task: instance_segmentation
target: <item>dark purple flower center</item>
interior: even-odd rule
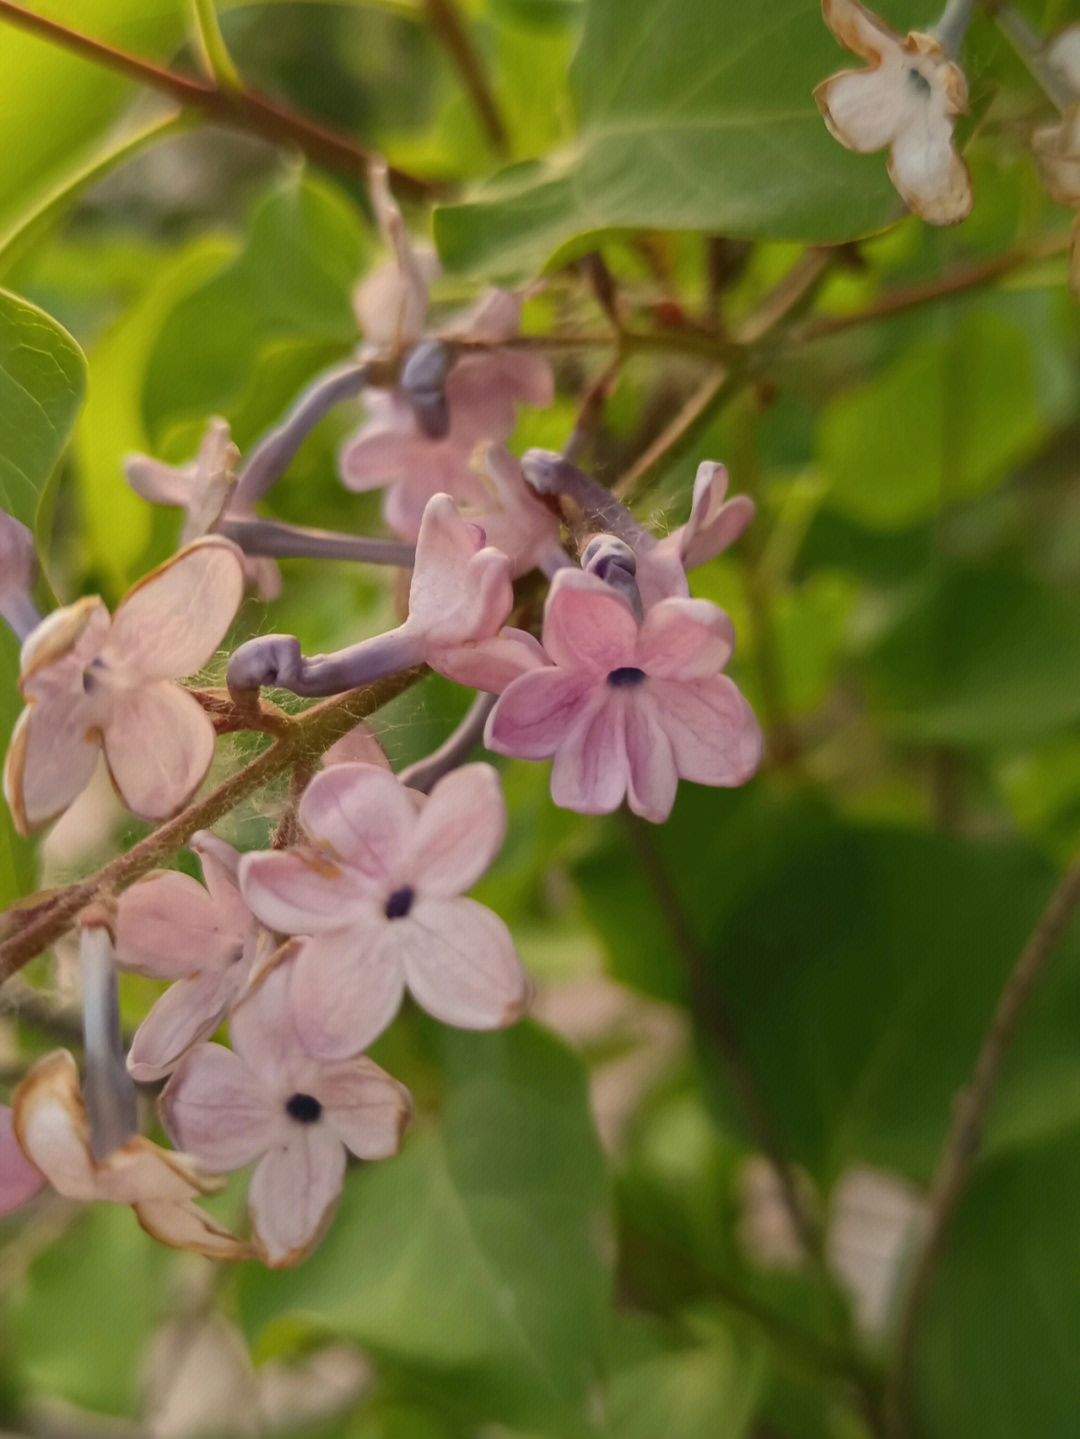
[[[287,1114],[295,1121],[302,1124],[312,1124],[320,1118],[322,1111],[322,1105],[314,1096],[303,1093],[294,1093],[286,1102],[285,1107]]]
[[[908,79],[911,86],[920,97],[928,95],[932,88],[931,84],[921,72],[916,67],[910,67],[908,73]]]
[[[388,919],[395,919],[407,916],[414,901],[415,893],[412,887],[406,886],[394,891],[387,900],[384,907],[384,913]]]
[[[618,688],[625,687],[633,687],[641,683],[645,678],[645,672],[640,668],[628,666],[616,668],[607,675],[607,682],[610,686]]]

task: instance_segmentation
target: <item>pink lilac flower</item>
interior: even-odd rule
[[[660,600],[638,620],[630,603],[593,574],[567,569],[556,573],[546,603],[542,639],[545,660],[514,679],[503,691],[486,725],[485,744],[497,752],[529,759],[553,758],[551,792],[555,804],[588,814],[614,811],[625,797],[634,812],[656,823],[668,818],[680,778],[722,787],[742,784],[753,775],[761,758],[762,736],[751,709],[732,681],[721,673],[733,650],[734,636],[728,616],[708,601],[677,598]]]
[[[240,895],[237,878],[240,853],[208,831],[194,834],[188,844],[200,857],[206,888],[178,871],[162,871],[146,876],[123,893],[118,902],[116,925],[116,960],[120,966],[154,978],[176,980],[153,1007],[135,1033],[128,1056],[129,1073],[143,1083],[169,1075],[188,1048],[210,1036],[237,1002],[251,976],[261,929]]]
[[[825,80],[813,93],[832,136],[848,148],[863,154],[889,147],[888,173],[908,207],[931,224],[952,225],[964,219],[972,207],[971,178],[953,143],[953,119],[967,110],[968,93],[965,75],[934,36],[915,32],[901,37],[857,0],[823,0],[824,19],[840,43],[867,61],[867,69],[844,71]]]
[[[393,1020],[407,987],[419,1005],[444,1023],[480,1031],[510,1024],[523,1012],[531,991],[506,925],[497,915],[464,895],[486,870],[503,842],[507,816],[497,773],[485,763],[461,767],[437,782],[426,800],[385,771],[364,765],[342,765],[318,774],[304,792],[297,815],[309,842],[293,851],[249,854],[240,863],[240,885],[246,901],[265,924],[284,933],[310,935],[296,957],[291,998],[301,1039],[311,1052],[337,1060],[362,1050]]]
[[[231,1051],[216,1044],[201,1044],[187,1053],[160,1098],[164,1124],[177,1143],[213,1173],[227,1172],[255,1162],[248,1198],[256,1243],[266,1262],[275,1267],[297,1263],[321,1237],[342,1189],[347,1150],[367,1161],[394,1155],[411,1108],[408,1092],[366,1057],[332,1063],[312,1057],[300,1040],[288,994],[291,960],[286,959],[268,973],[234,1012],[230,1022]]]
[[[22,647],[20,689],[28,704],[15,727],[4,768],[4,791],[18,829],[23,834],[61,813],[88,784],[102,748],[116,790],[131,813],[147,819],[162,819],[179,809],[204,779],[214,752],[214,726],[195,699],[172,680],[197,670],[211,657],[237,611],[244,586],[240,552],[230,542],[215,537],[197,541],[140,581],[121,602],[112,620],[100,598],[88,597],[54,612],[31,633]]]
[[[141,1135],[135,1135],[101,1159],[93,1157],[89,1124],[79,1085],[77,1066],[69,1052],[60,1049],[37,1062],[15,1091],[12,1109],[13,1130],[21,1150],[59,1194],[78,1200],[104,1200],[131,1205],[141,1226],[160,1242],[223,1260],[248,1257],[248,1247],[216,1223],[193,1201],[210,1187],[187,1155],[162,1149]]]
[[[16,1140],[13,1125],[11,1108],[3,1104],[0,1108],[0,1215],[6,1214],[26,1202],[42,1189],[46,1182],[45,1176],[24,1154]]]
[[[231,440],[228,422],[219,418],[211,421],[194,462],[177,468],[143,455],[128,456],[124,465],[127,482],[135,492],[152,503],[185,510],[185,521],[180,540],[181,547],[216,530],[224,519],[251,518],[251,511],[233,504],[239,451]],[[282,586],[280,570],[272,560],[243,556],[244,576],[264,602],[280,596]]]

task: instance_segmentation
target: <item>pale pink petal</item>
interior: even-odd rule
[[[370,901],[358,892],[356,874],[345,870],[318,853],[307,854],[300,850],[285,852],[255,852],[245,855],[240,862],[239,875],[243,897],[255,915],[273,931],[288,934],[306,934],[334,929],[360,920],[370,907]]]
[[[240,1056],[217,1044],[202,1044],[185,1055],[160,1096],[159,1104],[165,1126],[176,1144],[212,1173],[228,1172],[248,1164],[271,1145],[282,1143],[291,1134],[291,1125],[283,1106],[274,1105],[273,1097]]]
[[[116,925],[116,960],[121,966],[155,978],[180,979],[207,970],[218,970],[240,955],[243,939],[229,923],[223,924],[220,910],[209,893],[193,879],[179,872],[159,871],[135,883],[119,897]]]
[[[415,809],[404,787],[390,771],[370,765],[346,764],[331,767],[316,775],[305,790],[297,813],[301,825],[317,848],[329,850],[356,872],[355,883],[362,887],[361,875],[371,881],[365,891],[371,895],[396,885],[416,823]]]
[[[857,0],[822,0],[822,9],[825,22],[842,45],[869,61],[877,61],[893,46],[898,45],[899,38],[880,18]]]
[[[338,764],[357,763],[369,764],[389,770],[390,763],[377,736],[365,723],[358,723],[324,752],[321,763],[324,769]]]
[[[231,932],[242,941],[246,939],[254,920],[239,891],[238,869],[241,853],[222,839],[208,831],[197,831],[188,842],[188,847],[198,854],[205,881],[217,912],[219,924],[223,931]]]
[[[498,772],[490,765],[480,763],[463,766],[437,781],[417,821],[412,849],[411,873],[423,894],[443,897],[463,894],[483,875],[501,848],[506,834],[506,808]]]
[[[503,628],[497,635],[465,644],[428,651],[428,664],[438,673],[466,687],[498,694],[505,690],[513,680],[538,668],[548,667],[550,663],[539,641],[525,631],[513,628]]]
[[[602,699],[604,681],[584,670],[564,670],[551,667],[533,671],[514,680],[501,695],[486,723],[484,741],[487,748],[496,752],[528,759],[550,758],[555,754],[573,726]]]
[[[143,680],[172,679],[190,674],[206,663],[222,640],[239,607],[244,587],[243,555],[230,541],[213,536],[197,540],[141,580],[127,595],[116,610],[103,654]]]
[[[409,628],[421,630],[431,643],[456,644],[496,634],[513,606],[513,595],[507,557],[492,549],[483,549],[483,532],[463,519],[450,495],[436,494],[426,504],[417,542],[415,563],[409,595]]]
[[[661,723],[671,742],[678,773],[682,778],[707,785],[730,786],[742,784],[754,774],[761,759],[762,735],[751,708],[732,681],[722,674],[687,680],[649,679],[649,691],[657,706]]]
[[[677,530],[662,540],[639,548],[635,577],[644,609],[648,612],[654,605],[667,598],[689,598],[690,591],[681,552],[682,530]]]
[[[152,503],[167,506],[185,508],[192,503],[194,492],[194,476],[190,467],[176,467],[141,454],[127,456],[123,465],[125,476],[130,487],[141,497]]]
[[[79,686],[79,671],[98,654],[110,627],[109,612],[99,597],[89,596],[54,611],[32,630],[23,643],[20,653],[20,688],[27,698],[59,692],[68,693]],[[72,662],[67,666],[60,664],[65,660]]]
[[[203,1210],[193,1203],[179,1203],[167,1201],[142,1201],[134,1204],[133,1209],[139,1224],[151,1237],[164,1244],[197,1253],[209,1259],[236,1261],[254,1257],[250,1246],[218,1224]]]
[[[339,469],[345,486],[355,491],[364,491],[396,480],[423,464],[423,440],[414,433],[415,422],[410,412],[403,408],[401,415],[387,420],[378,420],[364,426],[342,449],[339,459]]]
[[[230,1017],[229,1032],[233,1048],[268,1094],[286,1097],[305,1081],[310,1062],[299,1036],[289,995],[297,956],[303,951],[306,940],[293,939],[272,954],[267,961],[256,966],[258,973]]]
[[[872,153],[890,145],[910,122],[911,106],[906,102],[901,77],[893,66],[870,70],[845,70],[831,77],[816,87],[814,97],[831,134],[844,146],[859,153]]]
[[[319,1058],[342,1060],[360,1053],[388,1026],[398,1012],[404,993],[405,973],[391,946],[381,942],[394,923],[380,920],[358,936],[355,930],[333,932],[308,940],[296,958],[291,983],[290,1000],[299,1035],[306,1049]]]
[[[411,1101],[408,1091],[369,1059],[361,1058],[349,1062],[327,1066],[322,1069],[314,1095],[323,1106],[327,1123],[352,1153],[366,1161],[389,1157],[398,1151],[401,1135],[411,1113]]]
[[[139,1082],[153,1082],[170,1074],[186,1052],[199,1042],[209,1038],[222,1022],[238,992],[242,975],[242,966],[234,966],[234,978],[214,971],[197,977],[177,981],[160,997],[136,1031],[127,1058],[128,1072]]]
[[[709,601],[694,599],[671,598],[660,601],[648,610],[640,632],[634,664],[644,669],[649,675],[694,677],[715,673],[727,663],[734,649],[734,629],[727,614]]]
[[[216,736],[210,719],[191,694],[164,680],[119,693],[115,698],[113,714],[104,731],[105,756],[115,787],[127,809],[145,819],[165,819],[182,807],[206,777],[213,757]]]
[[[970,212],[973,196],[969,171],[953,146],[951,121],[944,118],[934,106],[926,105],[921,123],[909,124],[894,142],[888,164],[889,175],[907,205],[930,224],[943,225],[959,224]]]
[[[0,1215],[6,1214],[27,1201],[45,1185],[45,1177],[37,1167],[24,1155],[15,1138],[11,1108],[3,1104],[0,1108]]]
[[[661,823],[669,816],[676,796],[678,776],[671,744],[661,724],[651,695],[644,688],[625,701],[625,740],[628,768],[627,800],[631,811],[654,823]]]
[[[599,702],[585,712],[567,734],[554,757],[551,779],[551,794],[555,805],[588,814],[611,812],[619,806],[626,792],[629,778],[625,743],[622,695],[615,691],[599,695]]]
[[[511,290],[492,288],[483,294],[475,304],[458,316],[447,328],[446,333],[457,337],[494,343],[511,340],[519,331],[522,308],[522,300],[520,295]]]
[[[341,1142],[325,1125],[313,1125],[297,1130],[287,1147],[272,1149],[257,1163],[247,1196],[256,1238],[270,1267],[278,1267],[298,1262],[324,1232],[341,1191],[345,1169],[345,1150]]]
[[[637,639],[638,624],[630,605],[598,577],[580,570],[568,567],[558,571],[552,581],[545,607],[542,641],[544,648],[557,667],[574,670],[587,670],[596,675],[635,664],[633,656]]]
[[[553,370],[550,360],[538,351],[515,349],[511,347],[498,352],[500,378],[518,401],[537,408],[548,408],[553,404],[555,395]]]
[[[690,519],[680,532],[680,554],[686,569],[693,569],[725,550],[740,537],[754,517],[755,505],[748,496],[736,496],[724,503],[729,479],[724,465],[706,461],[699,466],[695,481]]]
[[[486,1030],[510,1025],[526,1010],[532,988],[518,958],[509,929],[495,913],[470,899],[418,899],[407,920],[402,922],[400,947],[410,992],[423,1009],[442,1022],[464,1029]]]
[[[76,702],[65,706],[57,701],[36,701],[21,713],[13,731],[3,770],[3,791],[18,831],[24,834],[61,813],[91,780],[100,749],[100,737],[97,730],[89,724],[87,712]]]
[[[479,486],[469,466],[468,455],[445,443],[426,442],[429,448],[399,482],[392,485],[385,493],[383,511],[387,526],[404,540],[417,542],[425,508],[432,497],[440,493],[451,494],[458,502],[471,503],[480,500]]]

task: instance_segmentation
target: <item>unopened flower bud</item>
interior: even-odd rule
[[[413,410],[420,429],[427,438],[434,440],[446,438],[450,428],[450,414],[445,385],[454,361],[447,346],[438,340],[426,340],[413,349],[406,361],[401,372],[401,387]]]

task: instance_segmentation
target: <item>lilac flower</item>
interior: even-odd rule
[[[99,597],[87,597],[54,612],[31,633],[22,647],[20,688],[28,704],[15,727],[4,768],[4,791],[19,832],[25,833],[59,814],[89,782],[102,747],[113,782],[128,810],[146,819],[161,819],[178,810],[204,779],[214,752],[214,730],[208,717],[192,696],[171,681],[203,666],[220,642],[240,603],[243,581],[240,552],[230,542],[214,537],[196,542],[144,578],[123,598],[112,620]]]
[[[693,489],[691,512],[688,521],[661,540],[650,537],[638,544],[636,578],[645,609],[664,597],[689,597],[686,572],[703,564],[731,546],[740,537],[754,517],[754,503],[748,496],[738,495],[725,500],[729,474],[722,464],[706,461],[698,466]]]
[[[125,474],[130,487],[143,498],[155,504],[179,508],[185,510],[185,521],[180,540],[181,547],[214,531],[224,519],[252,518],[250,512],[231,503],[236,487],[236,469],[241,454],[231,439],[228,422],[219,418],[211,421],[194,462],[186,466],[174,467],[144,455],[129,456],[125,462]],[[280,570],[271,559],[243,557],[245,579],[265,602],[280,596],[282,586]]]
[[[169,1075],[188,1048],[211,1035],[236,1003],[251,977],[260,927],[241,897],[236,877],[240,854],[230,846],[209,832],[198,832],[188,843],[200,856],[206,889],[188,876],[175,871],[158,871],[140,880],[119,897],[116,924],[116,960],[119,965],[150,977],[176,980],[152,1008],[133,1038],[127,1061],[130,1074],[143,1083]]]
[[[888,175],[908,207],[931,224],[952,225],[964,219],[972,207],[970,173],[953,146],[953,118],[966,112],[968,96],[965,75],[931,34],[898,35],[857,0],[821,0],[825,21],[841,44],[868,62],[867,69],[844,71],[825,80],[813,93],[829,130],[846,147],[863,154],[889,147]]]
[[[143,1229],[165,1244],[193,1250],[213,1258],[236,1259],[248,1256],[247,1246],[216,1224],[193,1201],[209,1188],[189,1156],[165,1150],[136,1134],[100,1160],[91,1150],[90,1128],[73,1057],[62,1049],[42,1058],[23,1079],[14,1095],[12,1113],[14,1132],[21,1150],[60,1194],[76,1200],[104,1200],[131,1205]]]
[[[247,903],[265,924],[284,933],[311,935],[296,956],[291,1001],[300,1037],[311,1052],[336,1060],[360,1052],[392,1021],[407,986],[419,1005],[443,1022],[467,1029],[492,1029],[512,1023],[524,1010],[531,990],[506,925],[494,913],[463,895],[486,870],[505,838],[506,813],[497,773],[489,765],[473,763],[438,780],[427,800],[385,771],[364,765],[341,765],[315,776],[301,799],[297,816],[310,842],[294,851],[248,854],[240,863],[240,884]]]
[[[366,1160],[380,1159],[395,1154],[411,1107],[407,1090],[365,1057],[334,1063],[313,1058],[300,1039],[288,997],[290,959],[271,969],[234,1012],[229,1026],[233,1052],[215,1044],[202,1044],[187,1053],[160,1098],[164,1122],[173,1139],[213,1173],[228,1172],[256,1161],[248,1197],[256,1244],[268,1264],[275,1267],[297,1263],[317,1241],[327,1225],[343,1185],[347,1150]]]
[[[668,818],[680,778],[717,786],[741,785],[752,776],[761,758],[762,736],[751,709],[732,681],[720,673],[733,651],[734,637],[728,616],[708,601],[677,598],[659,600],[639,622],[630,603],[595,575],[568,569],[556,573],[546,602],[542,640],[546,663],[538,663],[507,685],[488,720],[484,740],[490,750],[530,759],[553,758],[551,792],[556,805],[586,813],[612,812],[627,797],[631,810],[656,823]]]

